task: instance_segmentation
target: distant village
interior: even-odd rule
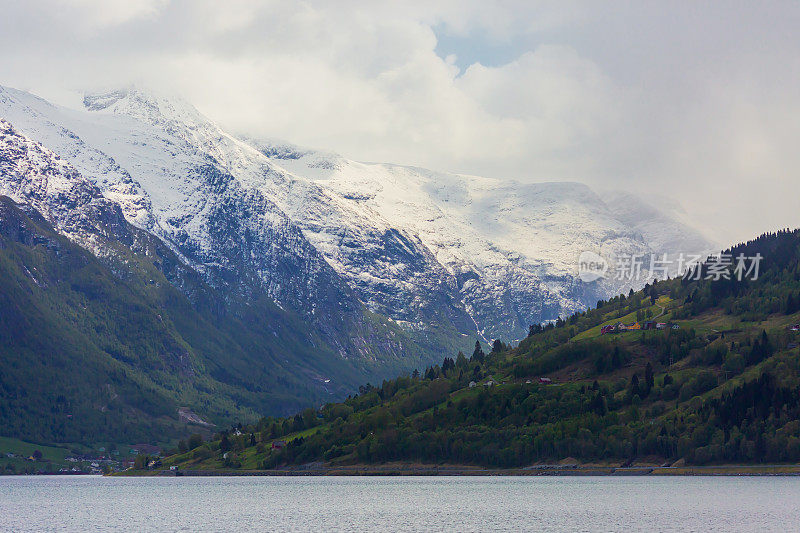
[[[157,461],[161,453],[160,448],[149,444],[135,444],[122,451],[116,448],[107,451],[105,447],[100,447],[95,454],[75,454],[60,459],[44,456],[40,451],[36,450],[32,453],[23,453],[7,451],[0,453],[0,457],[6,460],[4,465],[0,465],[0,474],[102,474],[124,470],[130,468],[134,465],[134,458],[140,455],[145,456],[151,461]]]
[[[631,324],[618,323],[601,327],[601,335],[638,330],[662,330],[671,329],[675,330],[679,329],[679,325],[665,322],[647,321],[635,322]]]

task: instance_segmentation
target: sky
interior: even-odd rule
[[[334,151],[355,160],[388,162],[523,181],[580,181],[598,190],[612,189],[677,199],[698,228],[720,243],[739,241],[769,230],[800,225],[800,2],[609,1],[499,2],[477,1],[327,2],[164,0],[0,0],[0,84],[30,91],[63,104],[77,93],[135,85],[180,94],[213,120],[233,131]]]

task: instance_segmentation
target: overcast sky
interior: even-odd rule
[[[180,93],[211,118],[238,132],[282,138],[303,145],[332,150],[354,159],[417,165],[437,169],[529,181],[574,180],[599,188],[624,189],[674,196],[709,235],[725,243],[800,222],[800,2],[595,1],[511,2],[345,2],[109,0],[0,1],[0,83],[64,102],[70,92],[136,84]]]

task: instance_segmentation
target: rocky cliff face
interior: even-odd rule
[[[643,253],[681,245],[680,239],[647,239],[674,222],[668,217],[631,226],[628,211],[622,214],[583,185],[572,183],[523,184],[393,165],[356,163],[336,155],[230,135],[186,103],[129,89],[85,97],[83,110],[61,109],[24,92],[0,89],[0,112],[24,133],[58,153],[101,191],[103,197],[117,205],[127,221],[159,238],[213,286],[243,299],[260,288],[279,305],[305,317],[345,359],[399,359],[407,350],[396,335],[409,333],[440,359],[442,350],[465,337],[516,339],[524,335],[529,324],[565,315],[637,284],[609,281],[587,284],[576,280],[576,260],[581,251]],[[690,244],[693,249],[705,242],[693,233]]]
[[[69,435],[97,431],[98,417],[107,417],[108,403],[121,396],[96,390],[128,391],[115,405],[127,412],[112,423],[117,427],[147,411],[136,423],[151,427],[161,415],[170,415],[170,431],[176,431],[175,411],[181,404],[223,423],[260,413],[289,414],[306,406],[342,397],[364,382],[400,372],[406,365],[419,366],[431,348],[414,341],[399,327],[369,313],[347,287],[289,223],[282,253],[295,262],[276,270],[277,261],[267,265],[269,277],[253,269],[250,254],[270,257],[271,250],[259,251],[267,237],[259,233],[258,215],[270,204],[244,193],[238,200],[224,199],[206,217],[207,233],[226,262],[199,272],[192,267],[205,257],[178,245],[184,255],[178,255],[159,237],[126,221],[120,204],[106,197],[99,187],[61,157],[21,133],[6,120],[0,121],[0,304],[0,395],[15,407],[3,411],[3,421],[20,429],[30,417],[44,417],[47,432],[57,426],[46,402],[24,403],[25,396],[55,398],[81,405],[85,415]],[[308,281],[329,304],[329,309],[277,307],[269,282],[282,276]],[[313,279],[305,256],[295,253],[305,247],[317,262]],[[54,371],[77,381],[69,386],[51,381]],[[231,180],[212,172],[205,179],[217,186]],[[289,291],[281,294],[307,301]]]
[[[85,179],[69,164],[51,151],[18,133],[7,120],[0,119],[0,195],[8,196],[29,206],[41,214],[60,232],[79,244],[100,254],[106,253],[110,240],[118,240],[130,246],[133,241],[128,231],[119,205],[104,197],[99,189]]]
[[[394,165],[357,163],[335,155],[308,150],[282,143],[244,139],[290,175],[305,177],[304,183],[275,192],[276,199],[311,242],[372,308],[412,324],[441,318],[442,309],[460,331],[478,331],[485,339],[524,337],[529,324],[556,318],[595,304],[597,300],[645,284],[646,274],[637,282],[610,279],[588,284],[576,279],[577,259],[583,250],[608,256],[659,253],[681,249],[692,251],[708,250],[712,245],[691,228],[633,198],[609,205],[585,185],[574,183],[519,183],[472,176],[450,174]],[[641,206],[639,225],[631,224],[631,210]]]
[[[87,98],[87,106],[98,114],[77,113],[55,107],[28,94],[5,90],[0,95],[0,105],[5,106],[4,113],[29,134],[61,153],[73,168],[96,188],[96,196],[125,216],[129,222],[161,239],[187,266],[201,274],[210,285],[233,300],[256,300],[264,295],[288,311],[301,315],[322,343],[336,351],[340,357],[394,366],[405,357],[417,363],[423,352],[383,318],[372,316],[349,287],[266,193],[230,173],[246,162],[247,151],[257,154],[205,122],[197,125],[189,116],[181,116],[181,122],[166,114],[172,111],[167,103],[118,92],[103,99]],[[63,198],[51,196],[49,203],[68,211],[75,206]],[[110,105],[132,105],[127,115],[116,115]],[[268,176],[271,169],[263,164],[257,171]],[[104,253],[96,246],[90,247],[96,254]]]

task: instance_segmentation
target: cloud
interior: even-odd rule
[[[168,0],[138,0],[134,2],[127,0],[62,0],[54,7],[63,9],[68,20],[81,22],[92,28],[99,28],[108,29],[139,18],[156,16],[161,9],[166,6]]]
[[[745,238],[763,230],[800,224],[799,161],[793,142],[800,132],[800,48],[793,32],[799,22],[796,4],[775,2],[749,7],[689,3],[619,3],[612,6],[588,2],[410,2],[405,3],[151,0],[141,2],[36,0],[2,6],[0,25],[0,82],[64,101],[66,92],[136,83],[179,92],[214,119],[234,129],[333,150],[355,159],[393,162],[525,180],[578,180],[598,187],[653,191],[677,197],[708,231],[722,240]]]

